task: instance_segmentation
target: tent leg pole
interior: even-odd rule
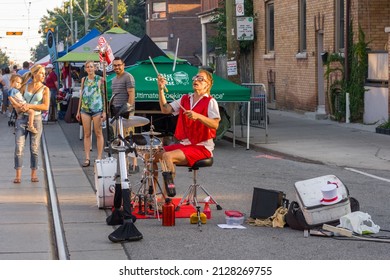
[[[248,103],[247,121],[247,150],[249,150],[249,146],[250,132],[250,100]]]
[[[235,149],[236,145],[236,129],[235,118],[236,120],[235,113],[235,107],[234,105],[233,112],[233,146]]]

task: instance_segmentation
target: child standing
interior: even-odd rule
[[[33,126],[34,120],[35,110],[31,109],[25,110],[25,112],[22,108],[23,105],[27,103],[23,96],[20,92],[19,89],[21,88],[22,84],[22,78],[21,76],[17,74],[13,74],[10,79],[10,89],[8,93],[8,98],[12,105],[15,109],[18,114],[21,113],[28,113],[28,119],[27,130],[34,134],[38,132],[36,128]]]

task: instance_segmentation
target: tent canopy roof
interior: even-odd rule
[[[146,33],[138,42],[134,44],[129,48],[126,51],[123,55],[122,58],[126,66],[136,64],[138,61],[147,60],[149,56],[153,58],[160,56],[166,56],[166,55],[151,39]]]
[[[40,64],[41,65],[45,66],[51,62],[50,56],[49,54],[44,57],[35,62],[34,65]]]
[[[69,52],[73,50],[87,42],[101,34],[102,33],[98,30],[94,28],[81,38],[74,44],[67,49],[69,50],[65,50],[57,53],[59,58],[64,56],[65,55]]]
[[[175,71],[173,71],[173,60],[166,57],[161,56],[153,59],[154,62],[159,73],[164,76],[167,81],[167,87],[169,91],[166,95],[168,100],[172,101],[173,99],[171,95],[176,99],[178,99],[184,94],[193,92],[192,83],[192,77],[198,73],[199,69],[196,67],[190,65],[184,60],[178,60],[175,66]],[[157,75],[150,61],[148,60],[144,60],[133,66],[125,68],[125,71],[133,75],[136,83],[136,101],[147,102],[149,101],[154,102],[158,101],[157,79]],[[236,84],[230,81],[213,74],[214,83],[211,92],[214,98],[219,102],[242,102],[250,100],[250,90],[247,88]],[[107,86],[109,98],[111,95],[111,89],[112,79],[116,76],[115,72],[107,76]]]
[[[129,33],[118,27],[114,27],[101,35],[106,39],[110,46],[115,56],[121,57],[132,43],[139,41],[139,38]],[[67,62],[65,61],[74,62],[84,62],[88,60],[99,61],[99,54],[94,52],[94,50],[98,45],[98,40],[99,36],[94,37],[94,38],[79,46],[72,51],[57,60],[57,61],[62,62]]]

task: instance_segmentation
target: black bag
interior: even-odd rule
[[[280,191],[264,189],[260,188],[254,188],[251,208],[250,217],[254,219],[265,219],[271,217],[279,207],[283,206],[287,208],[288,206],[288,201],[284,192]]]
[[[296,201],[292,201],[288,209],[288,211],[285,217],[286,224],[291,228],[294,229],[299,230],[303,230],[317,228],[322,225],[309,225],[306,221],[301,209],[299,205]],[[351,212],[359,211],[360,209],[360,205],[357,199],[350,197],[350,202]],[[339,220],[334,222],[329,222],[327,223],[336,226],[339,224]]]
[[[307,223],[305,219],[301,209],[299,205],[296,201],[292,201],[289,206],[288,211],[285,217],[285,221],[288,226],[293,229],[300,230],[310,229],[310,227]]]

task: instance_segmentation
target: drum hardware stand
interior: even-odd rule
[[[134,241],[142,239],[143,237],[134,224],[135,218],[132,214],[132,207],[130,199],[131,192],[130,191],[130,184],[127,176],[126,151],[129,150],[136,153],[133,143],[131,143],[123,137],[123,126],[121,113],[122,109],[111,122],[112,123],[117,117],[118,133],[117,137],[120,141],[120,145],[113,147],[110,145],[111,148],[118,151],[118,173],[120,176],[120,183],[117,178],[115,195],[117,195],[117,191],[119,191],[118,185],[120,185],[121,189],[120,188],[123,205],[123,211],[121,212],[118,200],[114,198],[114,202],[116,201],[112,215],[106,218],[107,224],[119,223],[123,224],[108,236],[109,240],[113,242]]]
[[[201,222],[201,214],[200,207],[198,204],[196,207],[197,212],[197,216],[198,220],[197,223],[199,231],[203,232],[202,231]]]
[[[150,134],[150,146],[148,154],[147,152],[148,157],[139,156],[142,160],[144,165],[143,172],[139,188],[135,196],[138,197],[138,208],[139,206],[138,214],[143,215],[147,215],[148,211],[147,207],[148,203],[148,199],[153,200],[154,204],[154,216],[157,216],[157,219],[160,220],[159,209],[158,211],[157,193],[157,187],[163,197],[165,201],[165,196],[158,181],[155,181],[154,176],[154,170],[153,166],[154,158],[153,144],[154,134],[154,128],[151,121],[149,136]]]

